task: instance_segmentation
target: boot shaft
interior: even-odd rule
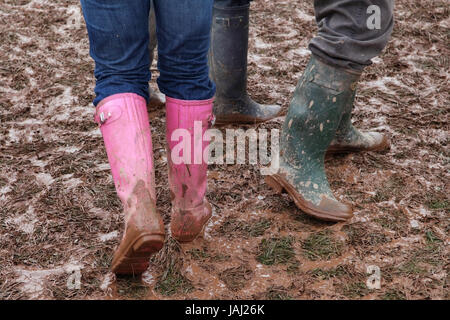
[[[352,130],[352,124],[351,120],[354,104],[356,93],[356,89],[354,89],[348,100],[345,104],[343,108],[343,112],[340,123],[336,131],[335,138],[339,140],[340,138],[344,138],[348,133],[348,132]]]
[[[351,72],[325,64],[313,55],[310,60],[303,75],[299,80],[293,96],[283,127],[281,147],[285,160],[293,165],[301,165],[304,159],[321,161],[327,149],[335,134],[347,104],[353,93],[353,89],[361,74]]]
[[[207,129],[211,127],[213,118],[212,111],[213,99],[197,101],[189,101],[170,98],[166,96],[166,132],[167,156],[169,167],[169,184],[172,194],[172,200],[175,207],[183,209],[193,208],[203,203],[203,199],[206,192],[207,180],[207,158],[203,155],[210,142],[203,140],[203,137]]]
[[[211,35],[211,43],[209,55],[210,77],[216,84],[216,98],[218,102],[222,99],[231,100],[237,100],[242,99],[246,95],[247,87],[247,62],[248,44],[249,22],[249,5],[236,7],[224,8],[214,6],[213,13],[213,19]]]
[[[96,107],[95,120],[99,125],[103,138],[113,178],[118,195],[125,207],[130,196],[137,185],[144,185],[146,190],[150,191],[150,196],[154,201],[155,197],[152,142],[151,137],[150,128],[145,99],[133,93],[125,93],[111,96],[105,99]]]

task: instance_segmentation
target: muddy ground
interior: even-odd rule
[[[214,214],[203,237],[188,245],[180,245],[170,237],[161,253],[152,258],[151,266],[142,279],[116,279],[109,271],[109,263],[122,232],[121,206],[116,197],[100,132],[93,120],[93,63],[89,57],[87,36],[78,0],[0,0],[0,299],[136,299],[183,299],[188,298],[247,299],[449,299],[448,260],[449,226],[449,8],[446,0],[396,0],[396,24],[392,39],[384,52],[364,74],[357,98],[354,121],[358,127],[389,133],[393,143],[390,152],[342,155],[327,159],[328,176],[335,194],[354,205],[356,217],[345,223],[323,223],[303,215],[288,197],[276,195],[266,186],[257,166],[247,165],[210,166],[208,198],[214,206]],[[249,91],[255,100],[282,104],[285,112],[296,83],[308,60],[307,43],[316,30],[311,1],[282,0],[278,1],[258,0],[252,5],[250,34]],[[158,204],[168,224],[170,210],[164,136],[164,107],[150,107],[155,158]],[[381,269],[381,289],[369,289],[366,284],[370,264]],[[80,269],[81,287],[66,286],[75,269]],[[284,119],[280,117],[258,128],[279,128]],[[155,88],[156,70],[151,85]]]

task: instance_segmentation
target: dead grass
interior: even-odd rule
[[[168,238],[163,249],[151,259],[151,267],[156,268],[160,272],[155,285],[155,290],[160,294],[164,296],[171,296],[177,294],[186,294],[192,291],[194,288],[191,282],[183,273],[182,268],[183,264],[182,253],[179,243],[172,238]]]
[[[266,186],[257,165],[211,165],[207,196],[214,207],[214,225],[208,239],[198,240],[186,252],[168,236],[164,249],[151,259],[150,273],[153,283],[147,284],[138,279],[117,279],[104,291],[99,283],[108,274],[111,258],[123,230],[122,208],[114,190],[101,137],[92,117],[94,70],[84,23],[73,23],[79,0],[60,0],[32,3],[28,0],[5,0],[0,5],[0,123],[0,299],[30,299],[19,280],[21,269],[37,271],[62,267],[73,260],[83,264],[81,290],[67,290],[66,275],[47,276],[40,296],[51,299],[118,298],[122,299],[169,298],[183,299],[210,298],[250,299],[254,297],[272,299],[359,299],[368,296],[383,299],[448,299],[448,241],[445,237],[450,231],[447,167],[450,163],[448,102],[450,98],[448,87],[450,52],[447,44],[449,7],[446,1],[396,0],[396,23],[392,39],[381,56],[363,74],[357,94],[353,120],[356,126],[363,129],[375,128],[390,135],[393,145],[390,151],[335,156],[326,159],[327,174],[335,195],[344,195],[357,212],[351,221],[335,228],[333,224],[316,220],[302,213],[286,195],[279,196]],[[308,60],[303,50],[316,30],[312,1],[270,0],[252,2],[250,29],[248,84],[249,95],[259,102],[281,104],[285,115],[295,86]],[[167,183],[164,107],[149,106],[155,161],[157,204],[167,226],[170,221],[170,196]],[[361,271],[368,264],[378,265],[382,272],[382,288],[376,291],[365,289],[366,274]],[[221,278],[226,285],[219,293],[203,282]],[[249,266],[262,264],[269,277],[256,279],[257,273]],[[282,119],[255,126],[269,130],[281,127]],[[118,230],[118,236],[104,242],[99,236]],[[188,273],[187,268],[195,265],[200,272]],[[255,279],[263,284],[265,288],[251,286]],[[339,261],[344,253],[351,263]],[[306,269],[308,264],[318,264],[312,270]]]
[[[405,300],[406,298],[403,292],[399,290],[395,289],[389,289],[387,292],[382,295],[381,299],[386,300]]]
[[[376,252],[379,247],[391,241],[391,237],[387,235],[381,230],[376,230],[372,227],[370,227],[363,223],[356,223],[352,224],[346,225],[341,229],[347,234],[346,246],[349,246],[353,248],[361,255],[366,255],[370,252]]]
[[[354,273],[354,269],[353,269],[346,265],[340,265],[335,268],[329,269],[322,269],[318,268],[313,270],[309,272],[314,278],[317,278],[323,280],[328,280],[334,278],[338,278],[346,276],[350,276]]]
[[[218,229],[218,234],[230,237],[234,236],[245,237],[245,238],[256,237],[262,236],[267,229],[269,229],[272,223],[269,219],[265,218],[261,218],[248,221],[239,220],[238,218],[234,217],[227,217],[225,221],[221,225]]]
[[[376,192],[372,199],[375,202],[379,202],[388,201],[393,198],[400,198],[404,189],[405,184],[402,177],[398,175],[393,175],[385,182],[383,184]]]
[[[20,288],[21,284],[17,282],[6,279],[0,279],[0,300],[20,300],[25,299],[27,298],[26,294],[22,292]]]
[[[333,236],[331,230],[326,230],[318,232],[309,235],[302,243],[303,255],[310,260],[314,261],[319,260],[329,260],[333,258],[337,257],[341,255],[343,250],[343,245],[342,241],[336,240]]]
[[[293,246],[294,239],[290,237],[286,237],[282,238],[277,238],[263,239],[260,244],[259,249],[259,254],[256,259],[263,264],[267,265],[286,264],[294,259],[295,255],[294,251]]]
[[[388,210],[387,214],[374,219],[374,222],[378,223],[383,229],[388,230],[394,231],[397,235],[404,236],[408,233],[409,229],[409,221],[406,215],[402,211],[398,210]]]
[[[238,291],[244,288],[246,283],[251,279],[253,275],[253,271],[247,265],[243,264],[241,266],[229,268],[225,270],[219,274],[219,279],[224,282],[228,289],[232,291]]]
[[[271,286],[265,293],[265,298],[269,300],[291,300],[292,298],[289,294],[289,292],[287,288],[280,286]]]
[[[408,275],[419,275],[428,273],[429,270],[436,270],[440,268],[443,268],[448,261],[448,257],[445,257],[443,241],[439,238],[436,235],[432,230],[427,230],[424,235],[425,239],[425,245],[415,249],[409,254],[407,260],[399,266],[398,270],[401,274]]]
[[[147,285],[142,282],[140,278],[128,278],[118,277],[116,283],[116,289],[118,297],[122,299],[144,299],[148,295],[149,289]]]
[[[369,290],[364,282],[355,282],[347,284],[346,284],[342,286],[342,294],[346,297],[352,299],[360,298],[368,294]]]

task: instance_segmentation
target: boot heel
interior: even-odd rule
[[[132,245],[130,244],[121,244],[122,248],[120,247],[116,252],[112,262],[112,272],[118,275],[140,275],[148,269],[150,256],[160,250],[164,243],[164,236],[160,235],[145,235],[140,237],[136,240],[131,240]]]
[[[268,184],[277,194],[281,194],[285,192],[284,188],[273,178],[271,176],[267,176],[265,179],[266,184]]]
[[[163,247],[164,241],[164,237],[160,235],[148,235],[142,237],[133,244],[133,251],[136,253],[145,253],[143,254],[153,253],[158,251]]]

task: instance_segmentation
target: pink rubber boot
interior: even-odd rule
[[[153,155],[150,128],[145,99],[133,92],[113,95],[101,101],[96,109],[95,120],[99,125],[102,133],[117,193],[124,207],[125,219],[125,230],[122,241],[114,255],[112,263],[112,271],[117,274],[142,274],[148,267],[150,255],[161,249],[164,241],[164,227],[162,219],[156,209],[154,181]]]
[[[207,160],[203,156],[203,152],[210,142],[203,141],[203,134],[211,125],[213,117],[212,110],[213,99],[194,101],[178,100],[166,96],[166,139],[168,148],[167,156],[169,164],[169,184],[171,192],[172,202],[171,229],[172,236],[180,242],[188,242],[194,240],[201,232],[205,224],[211,216],[211,207],[205,197],[207,182]]]

